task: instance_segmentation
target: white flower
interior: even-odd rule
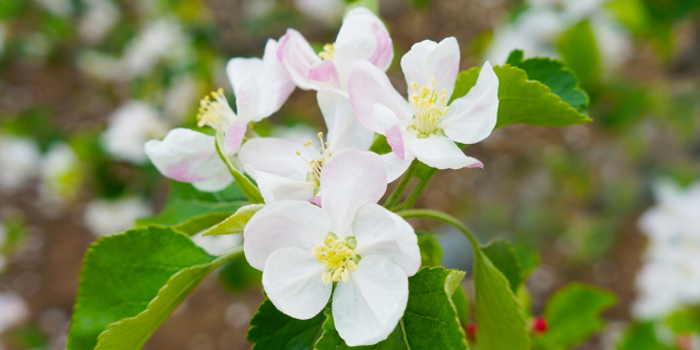
[[[22,188],[38,174],[39,163],[41,155],[37,144],[33,141],[28,139],[16,137],[5,134],[0,134],[0,191],[5,192],[13,192]]]
[[[41,162],[41,180],[40,193],[43,199],[52,202],[58,202],[69,201],[75,198],[78,193],[82,179],[82,165],[72,147],[64,143],[59,143],[51,148],[44,156]]]
[[[256,180],[266,203],[289,199],[307,200],[320,195],[320,179],[324,165],[332,156],[347,148],[367,150],[372,143],[373,135],[354,116],[348,99],[338,94],[328,91],[320,91],[317,95],[320,108],[328,127],[327,141],[323,141],[323,133],[318,133],[319,143],[310,141],[303,142],[278,138],[253,138],[243,145],[238,155],[247,172]]]
[[[344,19],[335,42],[324,47],[324,51],[317,55],[303,36],[295,30],[291,29],[280,39],[279,59],[298,87],[311,90],[330,89],[343,91],[347,90],[347,78],[353,63],[360,60],[367,60],[383,71],[387,70],[393,58],[393,52],[392,41],[386,28],[379,18],[366,8],[360,7],[348,12]]]
[[[93,201],[88,204],[84,213],[84,221],[93,234],[98,236],[122,232],[133,227],[136,219],[153,214],[150,205],[143,199],[136,197],[129,197],[115,200],[106,200],[102,199]]]
[[[344,0],[295,0],[295,4],[298,10],[304,14],[317,20],[329,25],[335,24],[341,19],[345,5]]]
[[[182,122],[191,111],[198,101],[198,96],[200,96],[202,88],[200,82],[195,79],[191,74],[182,74],[175,78],[163,97],[163,105],[165,117],[173,122],[178,123]]]
[[[390,180],[400,176],[414,158],[437,169],[473,167],[483,167],[481,162],[465,155],[455,143],[471,144],[479,142],[490,135],[496,124],[498,108],[498,79],[488,62],[484,64],[475,85],[466,96],[456,99],[448,106],[448,100],[452,95],[459,70],[460,52],[456,39],[450,36],[439,43],[428,40],[414,44],[410,51],[403,56],[401,64],[410,93],[408,102],[394,89],[385,73],[366,61],[355,62],[349,78],[348,89],[356,117],[369,129],[386,136],[387,141],[394,151],[387,156]]]
[[[655,184],[654,188],[658,204],[643,214],[639,221],[640,230],[650,238],[645,257],[645,264],[637,276],[637,287],[639,291],[639,297],[633,305],[633,311],[636,316],[642,318],[652,318],[665,316],[684,305],[700,305],[700,227],[697,222],[700,215],[700,181],[684,190],[667,180]]]
[[[131,162],[135,164],[141,164],[147,161],[143,145],[147,140],[164,136],[168,130],[168,124],[162,119],[157,110],[151,106],[143,102],[137,101],[129,101],[121,106],[110,115],[109,120],[109,126],[102,135],[101,141],[107,152],[111,154],[116,160]]]
[[[385,167],[380,157],[374,153],[348,149],[332,157],[325,167],[320,179],[324,192],[321,208],[306,201],[286,200],[267,205],[252,217],[244,230],[244,253],[251,266],[263,271],[262,282],[268,297],[281,312],[298,319],[310,319],[324,309],[336,284],[332,302],[332,313],[337,330],[349,346],[374,344],[385,339],[391,333],[404,313],[408,297],[408,277],[416,273],[421,264],[417,238],[411,226],[399,216],[376,204],[386,191],[387,185]]]
[[[257,122],[271,115],[279,109],[294,89],[294,85],[289,79],[277,59],[277,41],[268,40],[263,58],[234,58],[227,64],[227,72],[236,97],[237,114],[233,111],[220,89],[202,100],[198,118],[200,127],[209,126],[224,135],[223,144],[225,155],[231,156],[238,152],[250,121]],[[169,132],[163,141],[151,140],[145,144],[145,152],[157,169],[165,176],[178,181],[192,183],[198,190],[213,192],[226,188],[234,179],[217,153],[215,146],[215,137],[187,129],[177,128]]]
[[[110,0],[84,0],[85,11],[78,24],[78,34],[82,40],[90,44],[96,44],[102,41],[105,36],[114,26],[118,21],[121,15],[119,7]]]
[[[18,296],[12,293],[2,293],[0,296],[0,333],[1,333],[10,328],[17,325],[25,320],[28,316],[29,312],[26,304],[24,300]]]
[[[239,235],[234,235],[230,234],[226,235],[214,235],[204,236],[200,233],[192,237],[193,242],[202,248],[210,254],[215,255],[221,255],[241,245],[242,241],[242,237]]]

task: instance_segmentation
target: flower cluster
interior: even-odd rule
[[[700,305],[700,227],[697,223],[700,212],[700,183],[696,183],[686,189],[681,189],[671,182],[660,182],[655,187],[658,204],[643,215],[639,223],[640,227],[649,240],[645,263],[637,277],[637,284],[640,294],[634,305],[634,315],[646,319],[666,316],[685,305],[695,306]]]
[[[145,153],[162,174],[174,180],[191,183],[201,191],[218,191],[239,180],[236,175],[244,172],[255,181],[265,204],[249,221],[244,230],[244,253],[251,266],[263,271],[262,283],[269,299],[281,312],[298,319],[311,319],[330,304],[335,325],[341,337],[350,346],[374,344],[387,338],[404,313],[408,299],[408,280],[422,265],[415,231],[403,218],[378,204],[389,183],[401,176],[415,159],[437,169],[483,167],[481,162],[464,154],[458,144],[474,144],[486,138],[495,127],[498,108],[498,79],[488,63],[484,64],[475,86],[464,96],[450,101],[459,69],[460,52],[457,40],[451,36],[438,43],[427,40],[416,44],[400,60],[410,93],[407,98],[402,97],[391,84],[386,74],[394,55],[391,37],[382,21],[366,8],[355,8],[346,15],[335,42],[326,44],[318,55],[300,32],[290,29],[278,40],[269,40],[262,58],[232,58],[226,68],[236,101],[234,110],[221,89],[202,99],[197,126],[213,128],[215,135],[182,128],[171,130],[162,141],[152,140],[145,144]],[[316,91],[318,104],[327,126],[327,133],[319,132],[317,141],[259,137],[248,127],[278,111],[296,87]],[[377,134],[384,135],[393,152],[381,155],[368,151]]]

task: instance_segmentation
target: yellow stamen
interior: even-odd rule
[[[209,126],[218,130],[224,130],[235,120],[236,116],[227,101],[223,93],[223,89],[219,87],[219,89],[204,97],[200,102],[199,112],[197,116],[198,124],[199,127]]]
[[[354,252],[354,244],[349,244],[349,240],[354,242],[354,238],[351,237],[346,240],[338,239],[335,234],[329,233],[324,243],[319,245],[311,251],[316,257],[319,262],[324,264],[327,270],[322,276],[323,282],[328,285],[332,282],[346,281],[351,277],[349,273],[355,271],[357,267],[357,263],[361,257]]]
[[[415,117],[413,127],[422,135],[427,136],[438,131],[438,125],[449,109],[446,105],[447,103],[447,90],[443,88],[439,93],[436,90],[437,82],[434,78],[430,81],[432,86],[423,86],[419,87],[418,83],[412,82],[410,85],[413,92],[409,97],[409,101],[413,108]]]
[[[324,45],[323,50],[325,50],[319,53],[319,57],[323,59],[324,60],[334,60],[335,43],[331,43],[333,44],[328,44]]]

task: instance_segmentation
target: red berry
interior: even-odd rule
[[[474,323],[470,323],[467,327],[467,335],[469,339],[474,340],[476,339],[477,327],[478,326]]]
[[[541,317],[537,317],[532,320],[532,330],[534,333],[541,334],[545,333],[547,331],[548,325],[546,321]]]

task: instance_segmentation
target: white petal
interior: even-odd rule
[[[306,39],[297,31],[293,29],[288,29],[286,34],[280,39],[279,46],[277,53],[279,59],[286,71],[298,87],[305,90],[318,88],[316,84],[308,79],[310,68],[323,60],[316,54]]]
[[[421,258],[416,235],[411,225],[398,215],[377,204],[368,204],[363,207],[358,214],[353,224],[353,233],[357,242],[356,253],[360,254],[363,258],[372,255],[380,255],[389,259],[398,266],[402,267],[408,276],[414,275],[421,266]]]
[[[344,86],[353,63],[362,60],[367,60],[382,71],[386,71],[390,65],[393,58],[393,50],[392,41],[386,28],[382,22],[376,15],[366,8],[362,7],[357,7],[348,12],[339,31],[335,44],[334,62],[337,68],[341,82]]]
[[[270,173],[262,171],[258,171],[251,166],[246,166],[246,171],[256,182],[264,199],[265,203],[270,204],[277,201],[286,200],[308,200],[312,198],[317,188],[316,182],[295,180]]]
[[[440,126],[448,137],[455,141],[466,144],[471,144],[479,142],[489,136],[497,122],[497,118],[499,102],[498,95],[499,85],[499,81],[490,64],[487,61],[482,68],[475,86],[470,90],[466,96],[454,100],[449,107],[448,113],[440,124]]]
[[[374,138],[374,133],[363,125],[356,117],[353,110],[348,97],[332,91],[322,90],[317,93],[317,100],[328,129],[328,134],[326,139],[330,142],[330,150],[336,153],[346,148],[352,148],[362,150],[368,150],[372,143]]]
[[[263,272],[262,283],[268,297],[278,310],[287,315],[294,318],[304,320],[314,317],[327,305],[332,289],[332,284],[323,284],[322,275],[325,270],[325,266],[319,262],[311,252],[295,247],[277,249],[268,258]]]
[[[373,112],[375,120],[380,127],[384,129],[383,135],[385,135],[387,143],[391,146],[393,152],[398,158],[403,160],[406,159],[405,145],[403,136],[406,126],[401,123],[394,112],[382,104],[375,104],[374,107]]]
[[[258,77],[262,72],[262,59],[256,57],[250,58],[237,57],[229,60],[226,67],[226,72],[235,94],[237,94],[243,84]]]
[[[454,37],[449,37],[442,40],[439,44],[429,40],[427,40],[414,44],[409,52],[404,55],[401,60],[401,66],[405,76],[410,92],[410,86],[412,82],[416,82],[420,86],[426,86],[431,87],[433,77],[437,82],[436,89],[439,93],[443,88],[446,89],[448,98],[452,95],[456,78],[459,71],[460,54],[458,42]]]
[[[352,222],[360,208],[366,204],[378,202],[386,191],[387,185],[385,164],[376,153],[360,151],[352,149],[347,149],[331,157],[322,170],[320,182],[322,190],[322,209],[329,214],[333,221],[333,231],[340,237],[346,236],[350,234]]]
[[[191,183],[200,190],[210,192],[220,191],[230,185],[233,179],[225,164],[219,157],[216,151],[214,137],[183,128],[177,128],[170,131],[162,141],[154,140],[148,141],[144,147],[146,154],[158,170],[166,177],[183,182]]]
[[[406,143],[411,152],[422,162],[432,167],[440,169],[460,169],[466,167],[483,167],[483,164],[474,158],[467,157],[457,145],[447,137],[433,134],[426,138],[420,138],[416,136],[412,137],[406,137]]]
[[[340,336],[349,346],[370,345],[386,339],[390,333],[394,330],[405,311],[408,299],[408,279],[404,271],[385,257],[373,255],[367,257],[363,257],[357,265],[357,270],[351,273],[349,281],[338,283],[332,302],[332,313],[336,328]]]
[[[408,154],[405,160],[399,158],[392,152],[385,154],[381,155],[382,159],[385,163],[387,170],[387,181],[390,183],[394,181],[404,174],[408,168],[415,157],[414,157],[412,153]]]
[[[348,91],[353,108],[358,119],[369,129],[382,134],[385,132],[384,128],[375,120],[374,109],[375,104],[381,104],[394,112],[402,125],[410,123],[410,120],[413,114],[411,106],[396,90],[391,84],[385,73],[367,61],[359,61],[354,64],[349,77],[348,86]]]
[[[310,159],[306,149],[301,142],[278,138],[252,138],[243,144],[238,154],[239,159],[245,166],[251,166],[257,170],[281,176],[292,180],[305,181],[311,169],[308,165],[296,152],[300,152],[306,159]]]
[[[330,219],[326,213],[318,207],[305,201],[290,200],[272,203],[266,206],[256,213],[247,224],[244,231],[244,252],[248,263],[257,269],[262,270],[268,257],[277,249],[288,247],[297,247],[309,251],[323,242],[331,227]]]

